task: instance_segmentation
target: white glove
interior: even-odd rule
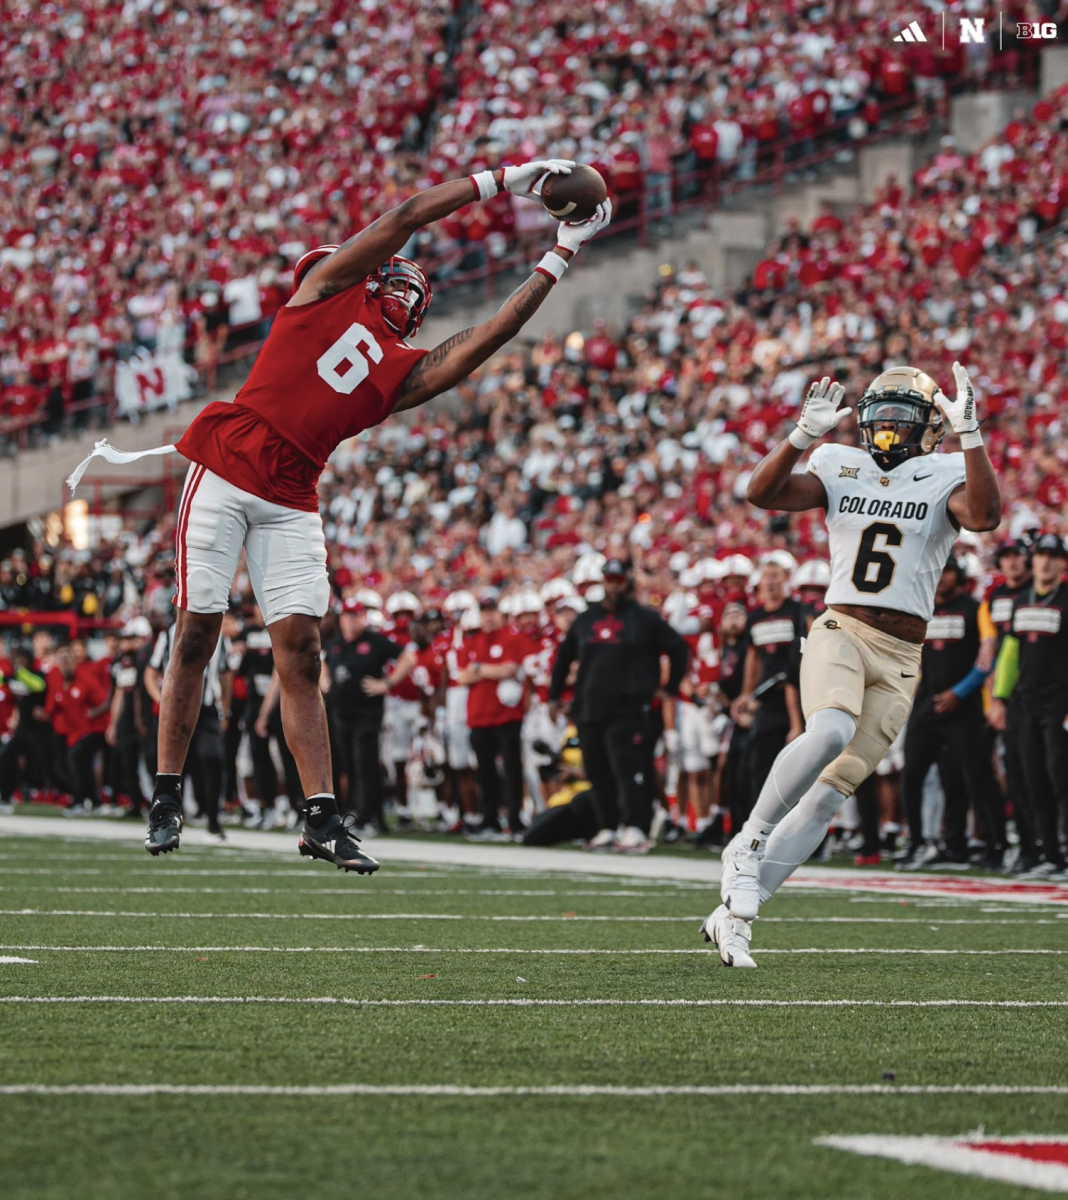
[[[584,221],[575,223],[559,222],[556,246],[575,253],[599,232],[609,225],[612,214],[612,204],[609,198],[598,205],[593,216]]]
[[[548,174],[570,174],[572,168],[576,165],[575,160],[555,159],[528,162],[518,166],[504,167],[504,188],[510,193],[524,197],[541,195],[541,187]]]
[[[974,390],[967,371],[958,361],[953,363],[953,374],[957,389],[956,400],[952,401],[940,390],[935,393],[934,401],[953,430],[958,436],[974,435],[979,439],[971,441],[972,446],[980,444],[982,439],[979,433],[979,422],[976,416]]]
[[[795,428],[790,434],[788,440],[798,449],[806,449],[833,429],[852,412],[852,408],[838,408],[845,391],[844,386],[825,377],[820,381],[810,386]]]
[[[680,735],[678,729],[665,729],[663,734],[666,752],[669,757],[674,758],[678,755],[680,748]]]

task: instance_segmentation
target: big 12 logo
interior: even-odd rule
[[[1057,35],[1057,24],[1050,22],[1037,23],[1023,22],[1017,22],[1017,37],[1022,40],[1041,39],[1055,39]]]

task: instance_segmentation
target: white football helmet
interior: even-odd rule
[[[576,562],[571,574],[572,582],[577,588],[586,585],[603,583],[603,567],[607,560],[605,556],[597,552],[581,555]]]
[[[556,577],[543,584],[540,590],[540,596],[548,604],[557,603],[566,597],[577,594],[573,583],[564,577]]]
[[[797,560],[790,552],[783,549],[777,549],[761,555],[760,565],[774,564],[780,567],[790,576],[797,568]]]
[[[369,587],[359,588],[355,594],[355,599],[361,603],[368,609],[382,610],[383,606],[383,601],[380,593]]]
[[[512,602],[511,615],[543,614],[545,610],[545,604],[541,596],[531,588],[526,588],[511,597]]]
[[[746,556],[739,553],[729,555],[722,560],[722,567],[723,577],[737,576],[748,579],[753,570],[753,562]]]
[[[478,602],[473,593],[467,590],[460,589],[449,594],[444,600],[442,606],[444,612],[453,615],[471,609],[478,610]]]
[[[828,561],[821,559],[810,559],[799,565],[793,576],[793,585],[798,588],[828,588],[831,581],[831,569]]]
[[[586,611],[588,606],[586,601],[582,596],[576,594],[563,596],[556,604],[556,609],[568,609],[572,610],[577,614]]]
[[[417,597],[410,591],[402,590],[389,596],[385,604],[386,614],[393,615],[400,613],[406,613],[417,615],[421,614],[422,608]]]

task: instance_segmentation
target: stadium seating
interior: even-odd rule
[[[653,10],[628,0],[617,23],[596,22],[596,3],[547,13],[536,5],[423,3],[360,6],[358,19],[344,3],[177,6],[158,0],[72,4],[56,0],[47,26],[30,5],[13,5],[5,25],[0,80],[18,100],[0,129],[0,388],[0,415],[11,425],[34,421],[57,433],[72,409],[93,412],[95,398],[110,394],[112,365],[143,348],[187,347],[195,366],[213,368],[230,327],[261,335],[285,295],[287,265],[307,245],[339,240],[414,190],[501,159],[560,152],[599,163],[623,201],[620,216],[666,217],[670,205],[722,174],[753,172],[761,147],[776,145],[799,157],[833,126],[836,139],[860,136],[901,98],[918,93],[935,101],[947,85],[992,66],[983,46],[969,59],[957,41],[904,56],[893,42],[891,17],[838,2],[804,16],[783,5],[733,7],[712,22],[680,1]],[[540,213],[507,197],[440,222],[412,246],[440,281],[501,257]]]

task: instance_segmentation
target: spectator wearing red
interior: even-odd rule
[[[480,604],[480,629],[457,649],[458,672],[457,684],[468,688],[467,713],[483,805],[482,836],[488,840],[501,839],[500,810],[506,806],[511,834],[519,834],[523,827],[521,813],[523,793],[521,730],[525,706],[525,689],[521,674],[523,658],[528,649],[526,639],[517,631],[507,627],[495,597],[484,597]],[[496,763],[499,756],[503,770],[503,782]]]

